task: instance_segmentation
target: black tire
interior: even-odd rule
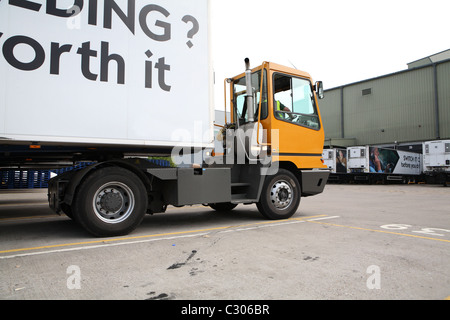
[[[219,212],[224,212],[233,210],[237,205],[230,202],[225,202],[227,203],[212,203],[208,204],[211,208]]]
[[[105,237],[125,235],[129,233],[139,225],[144,217],[147,207],[147,193],[144,184],[135,174],[128,170],[118,167],[108,167],[97,170],[88,175],[86,179],[78,186],[77,193],[72,206],[72,213],[76,221],[89,232],[94,235],[100,237]]]
[[[296,213],[297,210],[300,203],[301,193],[301,188],[296,176],[289,171],[284,169],[279,169],[278,173],[273,176],[267,176],[261,194],[260,200],[257,204],[257,208],[264,217],[271,220],[287,219]]]

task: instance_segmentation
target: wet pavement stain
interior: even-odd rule
[[[315,261],[319,259],[319,257],[314,257],[314,258],[310,256],[305,257],[303,260],[306,261]]]
[[[162,293],[158,295],[156,295],[155,296],[156,292],[152,291],[152,292],[147,293],[147,295],[154,295],[154,296],[148,298],[145,300],[170,300],[176,298],[173,296],[171,296],[165,293]]]
[[[167,270],[171,270],[180,268],[185,265],[187,264],[187,262],[193,258],[197,252],[197,250],[192,250],[191,254],[189,256],[186,260],[185,262],[172,264],[171,266],[167,268]]]

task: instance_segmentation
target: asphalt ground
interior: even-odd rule
[[[79,300],[187,300],[191,301],[258,300],[442,300],[450,298],[450,188],[434,185],[337,185],[329,184],[322,195],[302,199],[298,212],[290,220],[278,221],[264,220],[254,205],[240,205],[231,212],[217,213],[208,207],[200,206],[176,208],[170,207],[166,213],[146,217],[141,225],[128,236],[110,238],[94,238],[65,216],[57,216],[49,210],[45,191],[0,191],[0,300]]]

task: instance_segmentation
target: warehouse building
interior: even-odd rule
[[[425,58],[409,63],[406,70],[333,88],[325,91],[325,96],[320,105],[325,134],[325,147],[365,145],[380,145],[388,147],[402,148],[421,152],[421,142],[427,140],[450,139],[450,49]]]

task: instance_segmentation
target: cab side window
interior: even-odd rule
[[[308,80],[279,74],[274,74],[274,113],[276,118],[280,120],[286,121],[313,129],[319,130],[320,124],[314,97],[311,85]]]

